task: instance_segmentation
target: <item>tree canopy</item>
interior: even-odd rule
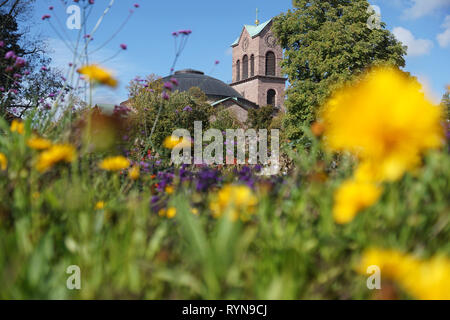
[[[288,98],[286,102],[287,114],[285,118],[286,133],[291,138],[298,138],[302,136],[301,125],[309,124],[314,121],[317,108],[328,98],[334,86],[351,79],[370,66],[380,64],[387,64],[402,67],[406,64],[403,57],[406,53],[406,47],[396,40],[392,33],[385,29],[385,24],[381,22],[379,28],[372,29],[368,27],[368,21],[373,12],[368,11],[369,5],[368,0],[293,0],[293,9],[277,17],[274,22],[273,29],[280,43],[285,51],[285,57],[282,64],[283,72],[288,76],[290,87],[287,92]]]

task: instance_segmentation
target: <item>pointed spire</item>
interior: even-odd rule
[[[255,24],[257,27],[260,23],[260,21],[258,19],[258,8],[256,8],[256,17]]]

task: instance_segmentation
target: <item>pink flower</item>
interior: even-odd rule
[[[121,49],[126,50],[127,50],[127,45],[125,44],[120,44]]]
[[[94,0],[89,0],[89,4],[94,4]]]
[[[218,60],[217,60],[215,61],[215,65],[217,65],[221,62]]]
[[[43,71],[48,71],[48,68],[45,66],[44,66],[40,69]]]
[[[178,80],[175,78],[171,78],[170,81],[176,86],[180,85],[179,84]]]
[[[25,75],[29,75],[30,73],[30,71],[29,70],[25,70],[24,73]]]
[[[5,88],[4,87],[0,87],[0,92],[4,92],[5,90]]]
[[[172,32],[172,36],[177,37],[178,36],[178,32]]]
[[[134,6],[135,8],[139,8],[141,6],[137,3],[135,3]]]
[[[13,78],[20,79],[22,76],[20,74],[16,73],[13,75]]]
[[[5,72],[12,72],[13,71],[13,67],[11,66],[9,66],[5,68]]]

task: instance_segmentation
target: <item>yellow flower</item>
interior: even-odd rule
[[[226,213],[233,222],[240,218],[241,220],[245,221],[249,219],[249,215],[254,213],[257,203],[258,203],[257,198],[249,187],[244,185],[225,185],[210,203],[210,208],[214,217],[218,218]]]
[[[197,208],[193,208],[192,207],[191,212],[193,215],[197,215],[198,217],[199,213],[199,210]]]
[[[77,72],[86,76],[89,80],[113,87],[116,87],[118,83],[116,79],[114,78],[113,77],[111,72],[97,65],[93,64],[94,65],[88,65],[84,66],[77,70]]]
[[[365,178],[376,181],[393,180],[399,179],[406,171],[414,169],[420,162],[420,156],[425,150],[441,146],[443,139],[443,130],[440,122],[442,118],[442,108],[433,104],[426,99],[418,82],[404,73],[396,69],[385,67],[381,67],[369,72],[362,80],[337,92],[327,103],[321,111],[321,117],[325,127],[325,141],[330,149],[336,151],[349,151],[358,156],[364,166]]]
[[[27,145],[31,148],[37,150],[45,150],[51,147],[52,146],[52,142],[48,140],[38,137],[33,137],[29,139],[28,138]]]
[[[95,206],[95,210],[100,210],[104,209],[105,206],[105,202],[104,201],[100,201],[98,202],[97,202]]]
[[[172,195],[174,191],[174,187],[172,186],[168,186],[165,188],[165,192],[170,195],[171,193]]]
[[[20,134],[23,134],[24,132],[24,123],[21,121],[17,120],[13,120],[10,127],[10,131],[12,132],[16,132]]]
[[[118,156],[116,157],[111,157],[107,158],[100,162],[99,167],[104,170],[109,171],[120,171],[126,169],[130,166],[130,161],[126,158],[122,156]]]
[[[416,298],[430,300],[438,299],[446,300],[450,300],[450,259],[440,256],[436,256],[426,260],[422,260],[410,255],[404,254],[394,250],[385,250],[373,248],[368,250],[364,253],[360,263],[357,268],[358,273],[366,275],[367,267],[374,265],[378,266],[381,271],[381,278],[385,277],[396,282],[407,292]]]
[[[175,208],[173,207],[171,207],[168,209],[166,214],[169,219],[173,219],[176,216],[177,212]]]
[[[374,184],[369,182],[365,182],[349,180],[341,185],[335,193],[334,197],[335,201],[333,209],[333,216],[336,222],[342,224],[348,223],[353,220],[358,212],[374,204],[379,198],[381,194],[381,188]]]
[[[0,168],[3,172],[4,171],[7,169],[8,161],[5,155],[6,154],[0,153]]]
[[[188,139],[183,137],[179,138],[175,136],[170,136],[165,139],[163,144],[165,148],[169,149],[180,148],[180,149],[191,145],[191,141]]]
[[[38,161],[36,166],[38,171],[43,172],[47,171],[49,169],[54,165],[59,162],[64,162],[69,163],[73,161],[76,156],[75,149],[72,145],[66,144],[60,144],[58,145],[54,145],[50,148],[40,154]]]
[[[136,165],[132,167],[129,171],[129,176],[132,180],[136,180],[139,179],[140,175],[140,170],[139,166]]]
[[[176,215],[177,213],[176,208],[172,207],[171,207],[166,210],[167,209],[163,209],[159,210],[158,214],[160,217],[164,217],[165,216],[170,219],[173,219]]]

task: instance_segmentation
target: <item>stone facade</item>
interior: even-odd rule
[[[238,40],[232,47],[233,62],[232,66],[233,81],[231,85],[238,92],[246,99],[255,103],[260,106],[264,106],[268,104],[268,93],[271,89],[275,91],[275,104],[274,106],[284,111],[285,86],[286,79],[282,77],[281,68],[281,64],[283,52],[281,46],[276,43],[274,36],[271,30],[272,22],[270,20],[264,28],[255,35],[252,36],[246,26],[244,27]],[[274,75],[266,75],[266,58],[269,51],[275,55]],[[245,79],[244,67],[245,55],[248,59],[248,77]],[[252,68],[252,56],[254,60],[254,68]],[[256,27],[248,26],[254,31]]]

